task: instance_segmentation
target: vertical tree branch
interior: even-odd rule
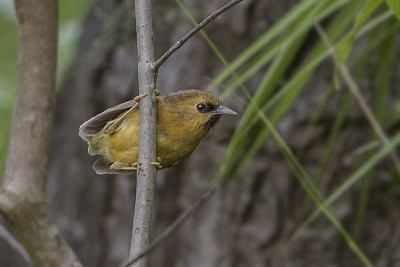
[[[58,9],[56,0],[14,0],[19,27],[18,81],[15,108],[3,184],[0,190],[0,211],[9,222],[18,238],[28,253],[34,266],[81,266],[76,257],[64,240],[50,215],[46,198],[46,180],[49,146],[53,120],[53,112],[55,100],[55,80],[56,74]]]
[[[135,0],[136,26],[138,54],[138,65],[139,91],[140,95],[147,95],[147,97],[142,98],[140,104],[140,132],[139,155],[137,170],[137,183],[135,209],[130,254],[130,258],[134,257],[140,251],[148,246],[149,241],[155,185],[156,167],[150,163],[156,161],[156,98],[155,91],[157,74],[152,72],[150,66],[154,61],[154,53],[151,4],[151,0]],[[147,257],[143,257],[130,266],[147,266]]]
[[[126,267],[148,254],[160,244],[163,242],[181,227],[183,223],[199,209],[204,204],[220,189],[220,184],[214,184],[208,191],[177,219],[156,238],[152,242],[152,243],[133,257],[130,258],[127,262],[123,263],[120,267]]]

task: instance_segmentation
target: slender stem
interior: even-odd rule
[[[215,184],[198,200],[187,210],[172,224],[166,229],[148,246],[126,262],[119,267],[126,267],[143,257],[149,253],[160,244],[166,240],[170,236],[192,215],[203,206],[203,204],[207,202],[220,188],[219,185]]]
[[[2,225],[0,225],[0,238],[4,240],[8,245],[22,257],[25,261],[30,263],[30,266],[32,263],[30,259],[30,258],[25,249],[17,239]]]
[[[210,15],[188,33],[184,36],[178,41],[166,52],[155,62],[151,65],[151,69],[155,74],[161,65],[165,61],[177,50],[187,41],[195,34],[220,15],[230,8],[244,0],[233,0],[227,4]]]
[[[140,95],[148,95],[140,100],[140,129],[139,156],[137,170],[137,182],[135,208],[130,253],[129,259],[148,246],[149,241],[155,185],[156,167],[150,163],[156,161],[156,97],[155,92],[157,75],[151,71],[150,65],[154,60],[153,34],[151,4],[151,0],[135,0],[136,24],[138,55],[138,67],[139,89]],[[147,257],[143,257],[130,266],[144,267],[147,266]]]

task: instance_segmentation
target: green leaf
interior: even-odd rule
[[[353,44],[354,40],[354,34],[351,32],[343,38],[340,42],[337,49],[337,57],[338,65],[341,65],[348,57],[352,49]]]
[[[395,104],[395,110],[398,112],[400,112],[400,101],[396,101]]]
[[[400,1],[398,0],[386,0],[386,2],[389,7],[396,16],[399,21],[400,19]]]
[[[338,65],[341,65],[348,57],[352,49],[354,39],[359,30],[374,11],[378,8],[382,1],[383,0],[368,0],[356,16],[355,21],[353,27],[349,33],[344,37],[343,37],[338,46],[337,53],[337,57]],[[397,1],[399,0],[394,0]]]

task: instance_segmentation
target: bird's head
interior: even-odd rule
[[[204,132],[208,132],[213,127],[220,117],[220,116],[225,114],[236,115],[237,113],[223,105],[219,99],[211,93],[198,90],[187,90],[165,96],[165,100],[166,104],[177,113],[178,113],[183,122],[187,122],[196,127],[201,127]]]

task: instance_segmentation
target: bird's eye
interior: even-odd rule
[[[204,112],[206,110],[207,106],[205,103],[200,103],[196,105],[196,109],[200,112]]]

